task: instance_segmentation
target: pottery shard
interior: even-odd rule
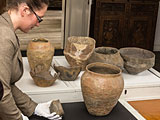
[[[53,67],[56,72],[61,74],[59,76],[59,77],[61,80],[68,81],[72,81],[76,80],[81,70],[81,67],[77,66],[78,67],[71,67],[57,66],[54,65]]]
[[[50,113],[57,112],[55,113],[61,116],[64,115],[64,111],[62,106],[59,100],[53,100],[51,104],[50,105],[49,110],[50,108]]]
[[[30,74],[34,81],[37,86],[43,87],[47,87],[53,85],[54,81],[55,82],[59,75],[59,73],[57,74],[55,73],[53,77],[50,71],[41,72],[36,74],[34,74],[31,70]]]

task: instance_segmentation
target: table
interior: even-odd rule
[[[113,109],[108,115],[102,117],[90,115],[87,110],[84,103],[82,102],[75,102],[73,103],[63,103],[62,105],[65,113],[63,117],[63,120],[138,120],[122,105],[119,101],[117,104]],[[32,120],[48,120],[46,119],[41,117],[33,116],[29,119]]]
[[[86,108],[84,103],[82,102],[78,102],[80,103],[67,103],[63,104],[64,109],[65,113],[64,119],[62,120],[137,120],[122,104],[118,102],[116,106],[113,109],[110,114],[107,115],[103,117],[96,117],[92,115],[89,114]]]
[[[60,101],[64,103],[69,102],[76,102],[83,101],[82,92],[81,94],[80,78],[84,71],[81,71],[78,77],[75,81],[66,81],[56,80],[54,84],[52,86],[48,87],[40,87],[35,85],[34,82],[29,74],[30,70],[28,62],[27,57],[23,57],[24,69],[24,73],[20,81],[19,80],[16,84],[20,89],[26,93],[34,100],[39,103],[40,102],[44,102],[53,99],[60,99]],[[151,68],[150,70],[147,70],[139,74],[135,75],[131,75],[126,73],[122,73],[122,75],[124,79],[124,89],[120,97],[126,100],[131,100],[150,99],[154,98],[155,99],[159,99],[160,97],[160,88],[159,90],[160,84],[160,77],[159,79],[160,73],[155,70]],[[69,66],[69,65],[64,56],[54,56],[53,59],[52,64],[60,65],[65,66]],[[54,74],[55,72],[51,67],[51,73]]]
[[[67,106],[71,106],[73,103],[73,106],[77,106],[77,102],[83,102],[83,100],[80,83],[80,78],[84,71],[81,71],[78,77],[75,81],[66,81],[56,80],[56,81],[52,86],[48,87],[40,87],[35,85],[34,82],[29,74],[30,70],[28,62],[27,57],[23,57],[24,69],[24,73],[20,81],[19,81],[15,84],[24,92],[29,95],[32,99],[38,103],[43,102],[45,102],[51,100],[59,99],[61,103],[62,103]],[[148,99],[153,99],[160,98],[160,88],[159,90],[160,84],[160,73],[155,70],[152,68],[148,70],[147,70],[136,75],[131,75],[126,73],[122,73],[122,74],[124,81],[124,89],[121,95],[119,102],[120,103],[128,110],[139,120],[144,120],[144,118],[134,109],[125,101]],[[69,65],[64,56],[54,56],[53,59],[52,64],[64,66],[69,66]],[[53,75],[56,72],[51,68],[50,70]],[[121,101],[124,100],[123,102]]]
[[[160,104],[160,99],[155,99],[151,100],[147,100],[135,101],[129,101],[128,103],[136,110],[145,118],[148,120],[159,120],[160,118],[160,106],[159,108]]]

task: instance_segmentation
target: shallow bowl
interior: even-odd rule
[[[148,50],[140,48],[134,47],[125,47],[127,48],[122,48],[119,50],[122,57],[124,61],[124,67],[129,74],[137,74],[146,70],[154,66],[155,62],[155,54],[152,52]]]

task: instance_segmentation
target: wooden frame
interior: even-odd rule
[[[6,0],[1,0],[0,5],[0,14],[3,12],[6,5]]]

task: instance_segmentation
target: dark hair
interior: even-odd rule
[[[34,10],[41,10],[39,9],[43,8],[43,4],[49,5],[49,0],[8,0],[7,7],[6,9],[8,10],[11,9],[17,9],[19,4],[24,3],[25,3]]]

